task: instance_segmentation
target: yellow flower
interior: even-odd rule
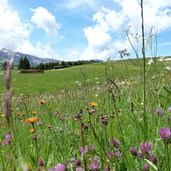
[[[38,113],[35,111],[30,112],[34,115],[36,115]]]
[[[40,104],[42,104],[42,105],[46,103],[45,99],[41,99],[40,101],[39,99]]]
[[[2,115],[1,113],[1,117],[5,117],[5,116],[4,112]]]
[[[39,120],[38,116],[30,118],[29,118],[24,121],[26,123],[28,123],[33,124],[34,122]]]
[[[97,106],[97,103],[96,102],[92,102],[89,104],[93,107]]]
[[[33,129],[32,127],[29,131],[30,133],[34,133],[35,131],[34,127]]]

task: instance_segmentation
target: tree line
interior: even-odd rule
[[[63,68],[65,67],[74,66],[93,63],[97,62],[94,60],[86,60],[70,61],[64,61],[54,62],[44,63],[46,64],[40,63],[39,65],[35,66],[31,66],[28,59],[26,58],[28,57],[23,57],[25,58],[21,58],[19,62],[18,67],[19,70],[24,69],[36,69],[47,70],[54,69],[56,67],[60,67],[58,68],[63,67]]]

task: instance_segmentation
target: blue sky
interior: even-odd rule
[[[106,59],[110,57],[112,59],[119,59],[119,55],[118,51],[125,49],[133,56],[135,56],[133,52],[127,37],[126,38],[125,30],[129,28],[130,40],[135,47],[141,47],[141,43],[140,40],[135,39],[136,34],[141,35],[140,9],[139,0],[29,0],[25,1],[21,0],[0,0],[0,31],[1,35],[0,44],[0,48],[6,48],[42,57],[54,58],[62,60],[78,60],[83,59],[87,60],[92,59]],[[171,55],[171,5],[170,0],[144,0],[146,38],[148,39],[151,29],[152,50],[150,49],[151,45],[147,46],[147,55],[152,54],[156,51],[155,40],[157,36],[157,48],[158,56]]]

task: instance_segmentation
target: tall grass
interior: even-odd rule
[[[80,171],[78,170],[131,171],[151,170],[164,171],[170,171],[171,165],[170,149],[171,134],[170,130],[171,124],[171,81],[170,72],[165,69],[166,66],[170,65],[170,61],[158,62],[158,60],[151,65],[147,65],[145,53],[143,12],[143,1],[141,1],[142,31],[142,46],[143,62],[139,59],[133,61],[138,63],[139,67],[131,65],[131,62],[125,61],[115,63],[110,61],[105,64],[106,68],[101,79],[99,75],[94,80],[95,83],[100,79],[100,84],[92,83],[91,81],[94,76],[88,81],[89,77],[85,69],[81,69],[82,75],[82,80],[78,80],[80,84],[74,87],[66,87],[57,91],[51,91],[41,94],[24,94],[13,96],[9,93],[11,86],[10,67],[7,67],[9,75],[5,75],[7,91],[4,96],[10,98],[0,100],[8,106],[0,110],[0,142],[3,142],[0,146],[0,170],[53,170],[58,171],[73,170]],[[123,70],[118,67],[125,62],[127,65]],[[69,83],[69,78],[64,81]],[[11,118],[9,122],[8,115]]]

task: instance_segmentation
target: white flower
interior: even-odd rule
[[[162,58],[159,59],[157,60],[161,62],[164,61],[164,57],[160,57]]]
[[[171,58],[165,58],[164,61],[171,61]]]
[[[153,59],[149,59],[147,65],[150,65],[154,63]]]
[[[171,71],[171,67],[170,66],[166,66],[168,67],[164,67],[169,71]]]

